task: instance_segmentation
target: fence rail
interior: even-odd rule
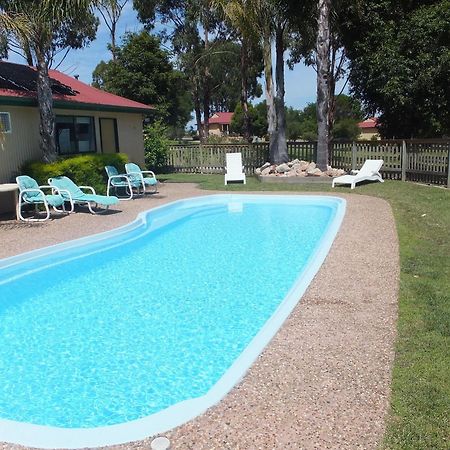
[[[429,140],[394,140],[339,142],[333,142],[330,158],[331,166],[349,171],[360,168],[366,159],[383,159],[382,175],[386,179],[408,180],[450,186],[450,173],[449,169],[450,149],[450,140]],[[170,147],[167,157],[167,169],[173,172],[196,173],[224,173],[225,153],[241,152],[246,175],[254,174],[255,170],[268,160],[269,148],[267,143],[258,143],[254,144],[216,144],[194,145],[175,145]],[[310,161],[316,161],[317,151],[317,142],[288,142],[288,153],[291,160],[296,159]]]

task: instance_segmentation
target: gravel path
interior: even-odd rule
[[[171,450],[306,449],[375,449],[381,441],[389,402],[391,370],[393,364],[399,270],[398,243],[391,207],[383,200],[371,197],[343,194],[344,189],[335,191],[347,199],[347,212],[340,231],[325,262],[292,314],[240,383],[218,404],[199,417],[165,434],[172,442]],[[129,222],[141,211],[179,198],[217,193],[200,190],[191,184],[166,184],[161,186],[160,193],[148,198],[121,203],[115,212],[97,216],[81,213],[40,224],[18,224],[12,221],[0,221],[0,258],[96,232],[108,230]],[[150,449],[151,438],[143,441],[110,447],[116,449]],[[24,447],[0,443],[0,449],[18,449]]]

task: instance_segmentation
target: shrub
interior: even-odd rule
[[[52,163],[47,163],[36,161],[26,163],[22,168],[23,173],[36,179],[39,184],[47,184],[48,178],[57,176],[64,175],[72,179],[76,184],[92,186],[98,194],[102,194],[106,193],[106,173],[104,169],[104,165],[113,165],[122,173],[124,170],[124,164],[128,162],[128,155],[121,153],[115,154],[97,154],[83,155],[65,158]]]
[[[171,142],[167,136],[168,134],[168,129],[161,121],[157,121],[152,124],[145,127],[144,132],[145,163],[149,170],[160,171],[165,169],[167,165],[167,158],[170,142]]]

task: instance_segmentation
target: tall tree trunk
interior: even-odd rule
[[[286,116],[284,99],[285,93],[284,64],[284,26],[278,26],[276,30],[275,42],[276,52],[276,68],[275,72],[276,82],[276,97],[275,101],[276,119],[276,125],[275,138],[276,144],[273,149],[274,153],[272,158],[274,163],[279,164],[288,162],[289,158],[287,149],[286,134]]]
[[[203,114],[204,120],[203,130],[204,140],[208,139],[209,135],[210,102],[211,92],[211,74],[209,66],[209,22],[208,17],[209,7],[209,3],[207,0],[206,5],[206,13],[203,14],[203,23],[202,23],[204,30],[204,67],[203,90]]]
[[[205,140],[209,137],[209,129],[210,107],[210,100],[209,83],[205,82],[208,86],[205,85],[203,99],[203,114],[204,118],[203,123],[203,136]]]
[[[28,41],[24,41],[23,46],[23,51],[24,49],[25,56],[27,63],[29,66],[33,66],[34,65],[33,58],[30,46]]]
[[[39,131],[40,129],[40,147],[45,162],[54,162],[57,158],[57,153],[55,137],[55,118],[53,108],[53,101],[47,62],[41,53],[36,52],[37,62],[37,96],[40,118]]]
[[[115,61],[116,59],[116,23],[114,20],[111,24],[111,32],[110,30],[111,38],[111,46],[112,60]]]
[[[202,120],[201,111],[201,102],[199,96],[199,89],[197,85],[196,88],[192,93],[193,100],[195,113],[197,128],[200,141],[203,141],[204,137]]]
[[[248,82],[247,65],[248,47],[247,40],[244,36],[241,43],[240,58],[241,84],[241,105],[243,113],[243,120],[244,124],[243,131],[243,136],[246,141],[249,141],[251,136],[250,123],[250,118],[248,110]]]
[[[327,170],[328,158],[329,126],[329,92],[330,58],[330,6],[331,0],[318,0],[318,31],[316,47],[317,59],[317,111],[318,133],[317,158],[317,165],[323,171]]]
[[[336,84],[336,76],[335,71],[336,59],[336,55],[337,49],[332,43],[330,38],[330,51],[331,59],[329,67],[328,90],[329,107],[328,108],[328,161],[330,162],[332,158],[333,144],[333,129],[335,120],[336,102],[335,94]]]
[[[276,123],[276,114],[274,100],[273,72],[272,69],[272,55],[270,34],[267,34],[263,40],[263,52],[264,66],[265,86],[265,90],[267,109],[267,116],[269,140],[269,154],[270,162],[274,164],[275,162],[274,157],[276,153],[276,148],[277,144],[275,135]]]

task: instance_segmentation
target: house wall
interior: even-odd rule
[[[378,132],[377,128],[365,128],[360,130],[362,131],[358,137],[358,140],[371,140],[375,138],[380,140],[380,136]]]
[[[221,136],[222,135],[221,128],[220,124],[215,123],[209,125],[209,131],[210,135],[219,136]]]
[[[0,105],[0,112],[10,112],[12,133],[2,133],[3,150],[0,148],[0,183],[12,182],[20,172],[20,168],[26,161],[42,159],[39,147],[39,115],[36,107]],[[119,151],[128,154],[130,161],[140,164],[144,164],[144,147],[142,129],[142,113],[109,112],[82,110],[55,109],[55,114],[62,115],[90,116],[95,118],[95,129],[97,153],[102,153],[101,144],[99,118],[115,118],[117,122],[119,145]]]

